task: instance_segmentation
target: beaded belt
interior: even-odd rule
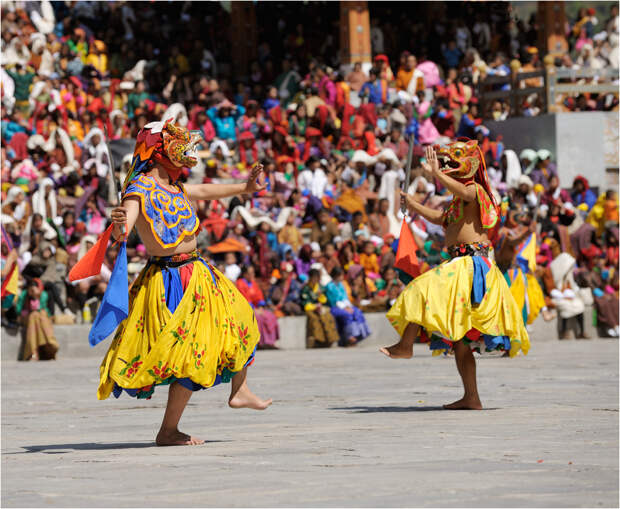
[[[164,257],[151,257],[149,262],[158,266],[163,269],[166,268],[177,268],[199,260],[200,256],[197,250],[193,251],[194,252],[180,254]]]
[[[489,256],[489,252],[492,248],[491,244],[478,242],[479,243],[464,243],[448,247],[448,253],[452,259],[453,258],[463,256],[478,256],[487,257]]]

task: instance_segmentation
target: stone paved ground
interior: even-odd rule
[[[613,340],[571,341],[535,341],[530,356],[515,359],[487,358],[479,362],[480,390],[487,410],[480,412],[441,411],[438,405],[460,397],[460,388],[452,358],[432,359],[421,345],[412,361],[390,361],[372,349],[260,352],[251,372],[252,385],[259,394],[274,396],[274,406],[264,413],[229,410],[225,404],[228,389],[221,387],[194,395],[182,423],[183,428],[210,441],[201,447],[156,448],[152,440],[165,403],[166,391],[161,389],[149,402],[125,397],[99,402],[95,398],[98,370],[97,359],[68,359],[46,363],[2,362],[2,503],[5,507],[90,506],[127,507],[196,506],[349,506],[540,507],[563,506],[618,507],[618,342]]]

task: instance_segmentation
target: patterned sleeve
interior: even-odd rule
[[[480,208],[480,215],[482,226],[486,229],[491,229],[497,224],[498,218],[498,210],[488,194],[480,184],[476,183],[477,200]]]
[[[135,196],[139,196],[141,199],[144,195],[144,191],[137,185],[135,179],[133,182],[128,185],[124,192],[123,198],[130,195]]]
[[[131,196],[139,198],[140,208],[143,214],[144,212],[144,196],[145,198],[144,190],[137,186],[135,182],[129,184],[126,189],[122,196],[122,201],[126,198]]]

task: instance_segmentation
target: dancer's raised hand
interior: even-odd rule
[[[425,155],[426,161],[421,163],[424,170],[432,175],[439,172],[439,162],[437,158],[436,152],[432,146],[427,146],[425,150]]]
[[[266,189],[266,185],[261,178],[261,174],[264,169],[262,164],[258,163],[252,167],[246,184],[245,193],[250,194],[261,191]]]

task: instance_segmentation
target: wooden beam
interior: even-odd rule
[[[581,85],[573,84],[555,84],[555,93],[565,93],[569,94],[574,93],[596,93],[601,94],[614,93],[618,94],[620,91],[618,85],[612,84],[585,84]]]
[[[350,65],[356,62],[366,63],[367,64],[372,62],[371,46],[370,39],[370,26],[368,4],[366,1],[340,1],[340,36],[341,62],[346,65]]]
[[[613,79],[618,79],[619,74],[619,70],[611,68],[597,69],[564,69],[560,68],[555,70],[554,73],[557,79],[575,79],[599,77]]]

